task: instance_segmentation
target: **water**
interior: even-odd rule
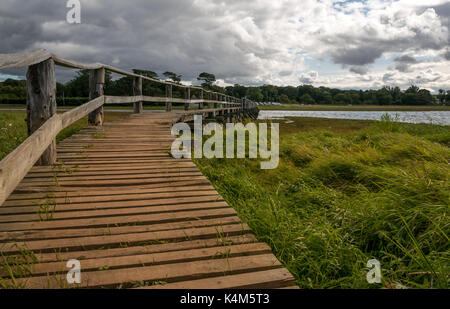
[[[445,125],[450,125],[450,111],[433,111],[411,112],[400,112],[369,111],[260,111],[259,115],[259,119],[282,119],[285,117],[305,117],[322,118],[343,119],[366,120],[380,120],[382,116],[387,113],[395,119],[397,114],[399,118],[398,121],[408,123],[421,123]]]

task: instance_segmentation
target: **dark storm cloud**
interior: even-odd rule
[[[348,69],[352,72],[360,75],[364,75],[368,73],[369,69],[367,66],[361,65],[363,66],[352,66]]]
[[[40,37],[41,33],[41,26],[38,22],[34,21],[26,21],[17,16],[12,15],[6,12],[0,11],[0,25],[1,47],[1,53],[12,53],[21,50],[27,49],[35,40],[35,39]]]
[[[419,63],[415,58],[407,55],[403,55],[403,56],[395,58],[394,61],[396,62],[395,69],[396,69],[401,72],[411,72],[411,65],[413,65]]]
[[[81,25],[70,25],[65,22],[67,12],[66,1],[19,1],[1,0],[0,35],[4,39],[0,47],[0,54],[40,48],[45,48],[63,57],[84,62],[101,62],[114,65],[129,70],[136,68],[148,69],[161,72],[167,70],[182,74],[185,79],[194,79],[200,73],[204,71],[215,73],[218,78],[243,78],[259,72],[260,68],[247,59],[251,53],[259,57],[272,57],[276,51],[269,48],[257,48],[242,42],[238,33],[232,31],[221,20],[220,16],[212,15],[193,5],[194,0],[182,1],[169,0],[147,1],[142,0],[130,1],[81,1],[82,6]],[[7,69],[7,73],[16,71]],[[15,16],[10,12],[18,12]]]
[[[448,51],[446,51],[443,56],[444,58],[445,59],[450,61],[450,50]]]
[[[362,66],[374,63],[376,59],[380,57],[383,53],[382,49],[371,46],[361,46],[361,47],[349,49],[338,49],[332,52],[332,58],[335,63],[340,64],[356,66]]]

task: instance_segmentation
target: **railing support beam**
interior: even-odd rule
[[[27,120],[28,134],[29,136],[37,130],[50,118],[56,113],[56,84],[54,64],[53,59],[49,59],[29,67],[27,73]],[[35,164],[41,166],[51,165],[56,162],[56,140],[54,139],[48,148],[44,152]]]
[[[92,70],[90,71],[89,86],[89,99],[92,100],[103,95],[104,95],[105,71],[104,67],[99,69]],[[92,112],[88,115],[88,119],[89,125],[96,126],[102,126],[104,118],[104,112],[103,105]]]
[[[133,92],[135,96],[141,96],[142,94],[142,77],[135,77],[133,80]],[[138,113],[139,114],[143,113],[143,102],[141,101],[134,103],[134,113]]]
[[[190,100],[191,98],[190,87],[187,87],[185,90],[185,98],[186,100]],[[186,111],[189,110],[190,105],[187,101],[184,106],[184,108]]]
[[[166,85],[166,98],[168,98],[168,101],[166,103],[166,112],[168,112],[172,111],[172,101],[171,103],[172,95],[172,85],[168,84],[170,85]]]
[[[200,92],[200,100],[203,100],[204,98],[203,89],[201,89]],[[199,109],[203,109],[204,107],[204,103],[202,102],[200,103],[199,104]]]

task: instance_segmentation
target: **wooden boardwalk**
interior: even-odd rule
[[[236,213],[215,190],[190,159],[177,160],[168,155],[173,138],[170,134],[170,125],[181,116],[175,112],[136,114],[116,122],[105,123],[102,127],[87,127],[59,144],[57,148],[58,164],[52,167],[33,167],[0,209],[0,232],[3,266],[7,263],[23,276],[14,281],[7,279],[3,282],[12,286],[31,288],[105,287],[116,288],[282,288],[295,287],[293,276],[282,266],[265,243],[258,242],[247,225],[241,222]],[[69,259],[78,259],[81,264],[81,284],[68,284],[66,278],[69,269],[65,266]],[[1,267],[0,276],[8,278],[6,267]],[[31,257],[37,259],[31,264],[20,265],[20,261],[30,261]]]

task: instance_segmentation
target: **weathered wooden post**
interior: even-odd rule
[[[99,69],[92,70],[90,71],[89,86],[89,99],[92,100],[103,95],[104,95],[105,71],[104,67]],[[103,124],[104,116],[104,112],[103,105],[92,112],[88,116],[88,121],[90,125],[96,126],[100,126]]]
[[[166,99],[167,97],[166,106],[166,112],[170,112],[172,109],[172,101],[171,103],[172,95],[172,85],[170,84],[166,84]]]
[[[203,89],[201,89],[200,92],[200,100],[203,101]],[[199,105],[199,109],[203,109],[203,103],[202,101]]]
[[[134,96],[141,96],[142,94],[142,77],[135,77],[133,81],[133,92]],[[143,113],[143,102],[141,101],[134,103],[134,113]]]
[[[186,100],[190,100],[190,87],[186,87],[185,90],[185,98]],[[190,103],[188,102],[186,102],[184,106],[184,108],[186,111],[189,110]]]
[[[56,113],[56,83],[54,65],[53,59],[49,59],[37,64],[29,66],[27,73],[27,119],[28,135],[30,135],[40,128],[44,123]],[[53,140],[50,146],[45,151],[36,163],[36,165],[44,166],[54,164],[56,161],[56,140]]]

